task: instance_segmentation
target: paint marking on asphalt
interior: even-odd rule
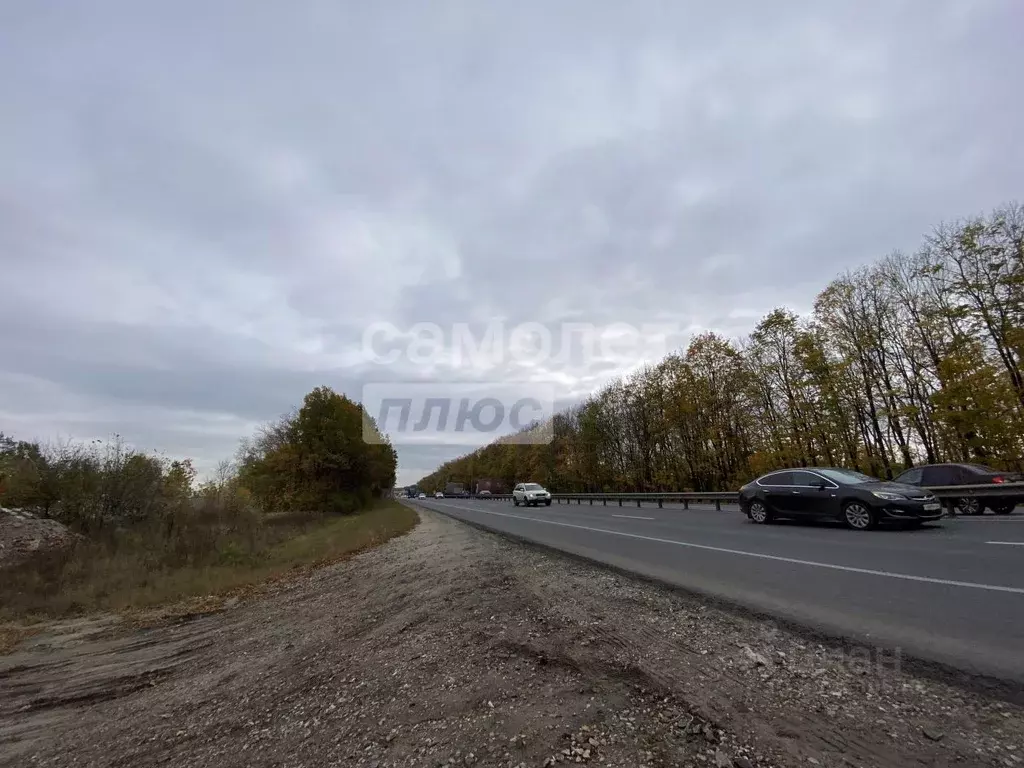
[[[989,541],[985,544],[999,545],[1016,546],[1024,546],[1024,542],[995,541]]]
[[[1024,516],[1006,517],[1008,516],[979,517],[969,516],[958,516],[957,520],[962,522],[981,523],[993,523],[1024,522]]]
[[[727,548],[681,541],[563,522],[530,517],[441,502],[434,503],[465,511],[474,511],[496,516],[512,518],[527,521],[641,540],[773,561],[910,581],[1017,594],[1024,594],[1024,588],[951,580],[854,567]]]
[[[650,517],[638,516],[629,515],[613,514],[612,517],[630,519],[643,520],[652,521],[657,518]]]

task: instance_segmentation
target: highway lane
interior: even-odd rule
[[[833,634],[955,666],[966,671],[1024,681],[1024,526],[1018,518],[973,518],[949,520],[917,530],[850,531],[840,526],[783,523],[764,527],[750,523],[737,511],[602,505],[559,505],[525,508],[501,501],[433,499],[416,503],[465,520],[699,592],[719,597]]]
[[[621,506],[622,510],[637,509],[647,510],[658,508],[657,502],[643,501],[638,508],[635,500],[624,500]],[[983,517],[987,519],[1015,519],[1024,520],[1024,508],[1019,507],[1009,516],[997,516],[987,509]],[[595,500],[591,506],[590,500],[585,500],[580,503],[574,500],[560,505],[587,507],[589,506],[602,507],[606,505],[600,500]],[[714,504],[692,502],[688,505],[688,509],[701,510],[710,510],[715,509]],[[680,510],[685,508],[681,502],[663,502],[663,508],[668,509],[675,509]],[[722,511],[738,511],[738,505],[724,502],[720,505]],[[609,501],[606,506],[619,508],[618,501]],[[559,506],[557,501],[552,505]]]

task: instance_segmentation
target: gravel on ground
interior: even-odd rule
[[[472,528],[434,512],[420,509],[421,522],[411,533],[354,558],[274,586],[269,595],[228,605],[224,610],[140,631],[111,616],[54,623],[0,659],[0,766],[281,766],[286,768],[421,766],[708,766],[1016,766],[1024,763],[1024,709],[1007,701],[913,673],[895,652],[830,647],[771,623],[725,610],[693,597]]]

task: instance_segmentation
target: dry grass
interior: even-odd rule
[[[340,516],[285,516],[263,520],[256,530],[246,530],[243,537],[223,539],[216,550],[198,558],[172,559],[157,557],[151,542],[134,531],[104,542],[88,542],[69,552],[41,557],[5,572],[0,588],[0,622],[29,621],[99,612],[144,613],[154,616],[153,607],[170,605],[169,613],[202,612],[220,606],[224,597],[244,595],[262,585],[344,558],[413,529],[418,519],[415,511],[394,501],[385,501],[363,513]],[[7,624],[0,636],[0,644],[17,642],[21,629]]]
[[[4,623],[6,624],[0,624],[0,655],[6,654],[12,651],[23,641],[34,634],[38,631],[37,627],[26,626],[17,624]]]

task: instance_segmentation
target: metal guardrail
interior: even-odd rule
[[[990,498],[1011,498],[1016,497],[1024,499],[1024,482],[1017,483],[985,484],[953,486],[929,487],[928,489],[941,499],[950,498],[979,497]]]
[[[715,504],[716,509],[720,510],[722,502],[736,504],[738,500],[738,492],[670,492],[636,493],[625,492],[621,493],[591,493],[565,494],[555,493],[551,495],[553,502],[570,504],[574,501],[579,505],[585,501],[592,505],[599,500],[605,507],[610,501],[623,507],[623,502],[634,502],[638,508],[644,503],[657,503],[660,509],[667,502],[681,502],[687,510],[690,502],[706,502]],[[469,497],[478,500],[510,500],[513,494],[488,494]]]
[[[624,502],[634,502],[638,508],[644,503],[657,503],[659,508],[663,508],[665,502],[682,502],[684,509],[688,509],[690,502],[697,502],[714,503],[716,510],[721,510],[722,502],[734,504],[738,502],[738,492],[656,492],[654,493],[627,493],[597,494],[588,493],[578,494],[552,494],[552,499],[560,503],[571,503],[575,500],[578,506],[585,501],[591,506],[596,501],[601,501],[605,507],[610,501],[622,506]]]
[[[625,492],[621,493],[552,493],[552,502],[581,505],[585,501],[590,505],[599,500],[605,507],[610,501],[622,507],[623,502],[634,502],[638,508],[644,503],[656,503],[662,509],[665,502],[681,502],[684,509],[688,509],[691,502],[714,503],[716,510],[721,510],[723,504],[738,504],[738,492],[668,492],[634,493]],[[957,499],[975,497],[987,499],[1019,499],[1024,503],[1024,483],[1005,483],[953,486],[931,487],[923,489],[933,492],[951,514]],[[477,500],[510,500],[513,494],[486,494],[468,496]]]

